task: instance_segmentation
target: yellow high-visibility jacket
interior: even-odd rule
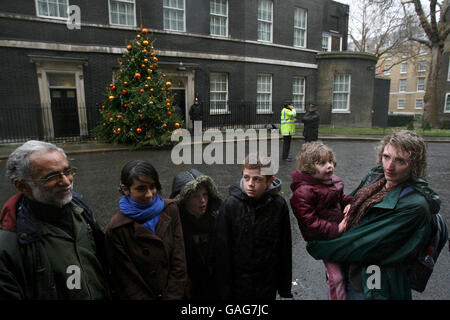
[[[281,130],[281,135],[286,136],[295,134],[295,119],[296,113],[295,109],[283,108],[281,112],[281,125],[280,132]]]

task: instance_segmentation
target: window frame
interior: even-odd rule
[[[306,82],[306,78],[301,76],[297,76],[292,78],[292,102],[295,108],[296,112],[305,112],[305,102]],[[294,91],[295,85],[295,81],[298,80],[302,80],[303,83],[298,87],[303,88],[302,92],[297,93]],[[296,99],[296,96],[301,96],[301,99]],[[297,101],[301,102],[300,103],[300,108],[297,104]]]
[[[404,98],[400,98],[398,99],[397,100],[397,109],[400,110],[404,110],[405,108],[405,103],[406,103]],[[400,106],[400,102],[403,102],[402,106]]]
[[[417,85],[416,90],[419,92],[424,92],[425,90],[426,82],[426,78],[424,77],[417,77]],[[423,89],[419,89],[420,80],[422,80],[423,78]]]
[[[423,99],[415,99],[415,109],[420,110],[424,109],[423,108]],[[417,107],[417,102],[420,101],[420,107]]]
[[[308,18],[308,10],[303,8],[297,7],[295,7],[294,16],[294,26],[293,24],[294,30],[294,35],[293,39],[294,41],[293,45],[294,47],[305,48],[307,47],[307,38]],[[295,22],[295,18],[298,11],[302,11],[304,14],[304,28],[300,26],[296,26]],[[303,44],[296,44],[296,31],[299,31],[304,33],[303,38]]]
[[[50,0],[35,0],[36,16],[42,18],[59,20],[66,21],[69,17],[68,12],[67,12],[70,5],[70,4],[69,0],[56,0],[57,2],[57,10],[59,13],[59,1],[65,1],[67,4],[66,13],[66,17],[56,16],[46,15],[40,14],[39,9],[39,2],[46,2],[47,4],[47,10],[48,8],[48,1]],[[49,12],[50,14],[50,10],[48,10]]]
[[[447,92],[445,97],[444,104],[444,113],[450,113],[450,92]]]
[[[346,113],[350,112],[350,106],[351,86],[351,74],[334,74],[333,84],[332,91],[332,113]],[[336,76],[348,76],[348,91],[335,91],[335,88]],[[336,108],[335,105],[335,94],[341,94],[339,95],[345,94],[347,95],[346,102],[346,108],[344,109]]]
[[[402,64],[401,62],[400,69],[400,74],[406,74],[408,71],[408,64],[407,62],[403,62]]]
[[[406,91],[407,89],[407,79],[399,79],[399,87],[398,92],[408,92]],[[404,83],[404,89],[402,89],[402,83]]]
[[[390,65],[386,64],[385,67],[385,69],[383,71],[383,75],[391,75],[392,65]]]
[[[136,27],[136,0],[108,0],[108,8],[109,20],[109,24],[114,26],[131,27],[129,28]],[[133,4],[133,17],[134,19],[133,24],[128,24],[114,23],[113,24],[112,19],[111,2],[113,1],[118,3],[122,2],[123,3]],[[119,17],[118,20],[120,20]]]
[[[258,0],[257,5],[257,11],[258,9],[257,16],[257,41],[268,43],[273,43],[273,1],[271,0]],[[260,19],[259,15],[260,9],[260,4],[262,4],[263,3],[270,3],[270,6],[271,20],[264,20]],[[268,40],[260,39],[260,27],[259,29],[260,24],[270,24],[270,33],[269,31],[270,36],[270,40]]]
[[[209,114],[212,115],[217,115],[226,114],[230,113],[229,104],[229,77],[228,73],[222,72],[211,72],[209,81],[210,83],[210,103]],[[213,76],[217,76],[215,75],[221,76],[225,76],[226,91],[212,91],[212,84]],[[221,94],[225,93],[226,98],[224,99],[226,100],[214,100],[213,97],[214,94]],[[217,106],[213,106],[214,102],[220,102],[220,103],[224,102],[225,104],[225,109],[218,109]]]
[[[164,4],[165,0],[163,0],[163,7],[162,5],[163,13],[163,30],[167,31],[182,32],[186,32],[186,0],[176,0],[178,1],[182,1],[183,5],[183,9],[181,9],[177,7],[169,7]],[[165,16],[166,9],[167,10],[178,11],[182,11],[183,13],[182,17],[183,21],[183,30],[174,29],[166,28],[165,21],[166,21]]]
[[[228,26],[229,16],[228,18],[229,12],[229,4],[228,0],[210,0],[210,34],[211,36],[220,37],[228,37]],[[225,33],[224,35],[220,34],[216,34],[212,33],[212,23],[213,17],[217,17],[225,19]],[[225,3],[226,14],[225,15],[211,12],[212,8],[212,4],[213,2],[216,3],[216,1],[224,1]]]
[[[418,72],[426,72],[427,70],[427,62],[426,60],[422,60],[418,62],[417,71]],[[422,66],[423,68],[423,69],[421,68]]]
[[[273,95],[273,75],[268,73],[258,73],[257,75],[256,92],[256,114],[269,114],[273,113],[273,101],[272,103]],[[259,81],[260,77],[266,77],[270,79],[270,91],[265,92],[263,91],[259,91],[259,86],[260,88]],[[259,107],[259,104],[263,102],[268,102],[269,106],[269,108],[264,108],[262,111]],[[269,95],[269,99],[262,101],[259,100],[260,95]],[[267,83],[264,84],[267,85]]]

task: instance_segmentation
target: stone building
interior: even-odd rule
[[[347,50],[348,6],[329,0],[249,0],[243,1],[221,0],[164,0],[156,1],[134,0],[110,0],[100,1],[78,0],[17,0],[5,2],[0,9],[0,54],[2,58],[0,101],[0,141],[18,141],[32,138],[47,139],[72,136],[79,137],[89,136],[99,119],[98,106],[105,98],[106,87],[113,79],[113,70],[118,67],[118,59],[125,50],[126,42],[134,38],[142,26],[148,28],[154,38],[160,67],[172,81],[176,102],[184,111],[187,125],[190,126],[188,111],[197,95],[203,106],[205,126],[265,125],[279,121],[280,107],[287,101],[293,102],[301,119],[306,104],[331,98],[334,92],[319,90],[317,54],[326,51],[343,51]],[[356,104],[343,113],[334,116],[327,105],[328,115],[322,111],[325,120],[330,119],[353,125],[370,124],[370,112],[359,110]],[[352,90],[356,95],[358,85],[370,85],[374,82],[361,83],[353,77]]]

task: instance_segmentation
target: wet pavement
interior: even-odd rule
[[[171,160],[171,150],[145,150],[137,151],[119,150],[106,152],[106,150],[89,153],[75,152],[68,155],[73,166],[78,167],[78,172],[75,178],[74,189],[84,195],[89,205],[93,210],[101,226],[105,227],[111,217],[117,209],[120,196],[118,190],[120,171],[123,165],[130,160],[137,159],[147,160],[154,165],[160,176],[163,197],[168,197],[171,191],[172,178],[179,172],[193,167],[212,177],[216,182],[222,198],[226,197],[228,193],[228,187],[240,177],[241,164],[209,165],[204,164],[194,165],[174,165]],[[317,261],[308,255],[305,248],[305,243],[300,234],[295,217],[291,215],[293,246],[293,291],[295,299],[327,300],[327,286],[325,280],[325,270],[322,261]],[[335,150],[337,161],[337,166],[334,172],[344,180],[346,193],[351,192],[371,167],[375,165],[377,141],[329,140],[324,139],[325,143]],[[428,180],[433,189],[440,195],[442,202],[441,213],[445,218],[448,226],[450,226],[450,189],[448,185],[450,178],[450,143],[437,143],[431,142],[427,144],[429,149],[428,162]],[[441,253],[433,274],[424,293],[413,293],[413,299],[450,300],[450,254],[446,245]],[[290,184],[290,172],[295,170],[295,162],[281,162],[277,175],[282,181],[282,194],[288,202],[291,195]],[[8,198],[16,192],[4,177],[6,160],[0,160],[0,172],[3,177],[0,183],[0,204],[3,205]],[[292,141],[291,150],[291,157],[295,156],[303,142],[300,138]],[[282,147],[280,140],[280,152]]]

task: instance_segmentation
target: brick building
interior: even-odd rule
[[[235,124],[249,116],[254,123],[266,124],[279,120],[280,106],[287,101],[293,101],[301,117],[305,104],[317,100],[318,84],[318,67],[316,55],[323,51],[342,51],[347,50],[348,6],[329,0],[256,0],[243,1],[225,0],[108,0],[100,1],[78,0],[17,0],[3,3],[0,12],[0,54],[2,58],[0,105],[3,115],[0,119],[0,141],[35,138],[44,139],[71,136],[87,136],[98,120],[97,104],[104,100],[107,85],[112,81],[112,73],[129,39],[133,39],[142,26],[148,28],[156,40],[154,44],[163,70],[172,81],[177,104],[181,106],[189,121],[188,110],[197,94],[203,105],[205,122],[227,124]]]

